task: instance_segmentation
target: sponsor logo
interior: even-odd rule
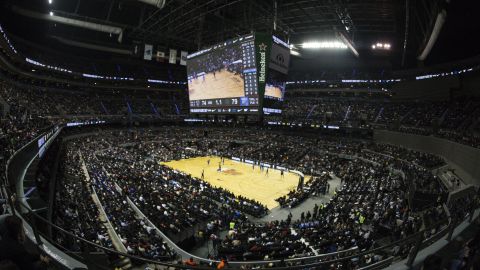
[[[276,60],[277,62],[283,64],[284,64],[285,60],[283,54],[279,53],[278,55],[277,53]]]
[[[260,61],[259,60],[260,65],[259,78],[259,82],[265,82],[266,68],[266,51],[267,45],[263,43],[262,43],[257,47],[259,47]]]
[[[259,45],[259,49],[262,51],[266,51],[267,45],[263,43],[262,43],[260,44]]]

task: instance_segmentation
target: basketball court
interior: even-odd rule
[[[256,200],[265,205],[270,209],[274,208],[279,205],[274,199],[286,195],[291,190],[296,189],[299,179],[299,175],[285,171],[282,178],[280,170],[269,169],[268,176],[266,173],[266,167],[262,172],[257,165],[253,170],[251,164],[236,161],[226,158],[224,162],[221,166],[221,171],[218,171],[221,158],[214,156],[207,156],[166,162],[161,163],[176,170],[184,172],[200,179],[203,170],[204,172],[204,180],[214,186],[223,188],[235,194]],[[210,160],[210,164],[208,166],[208,160]]]
[[[239,75],[237,75],[224,69],[220,71],[215,73],[215,75],[212,73],[208,73],[203,76],[199,76],[188,83],[189,93],[190,100],[198,100],[209,99],[226,98],[239,97],[244,96],[244,79]]]

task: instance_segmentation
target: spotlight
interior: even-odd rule
[[[53,12],[51,10],[49,13],[50,16],[53,16]]]

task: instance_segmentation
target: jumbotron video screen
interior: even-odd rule
[[[264,97],[279,102],[283,100],[285,85],[286,74],[288,70],[289,49],[285,42],[282,50],[276,49],[278,39],[274,37],[272,42],[272,36],[253,34],[227,41],[189,55],[187,59],[187,69],[190,109],[190,113],[205,114],[215,113],[228,114],[254,114],[262,112]],[[284,65],[283,70],[278,68],[278,63]],[[285,55],[278,56],[279,52]],[[285,76],[279,74],[285,72]],[[271,53],[275,53],[275,58]],[[274,71],[270,72],[273,67]]]
[[[189,56],[187,60],[187,70],[189,94],[191,112],[216,113],[258,112],[259,97],[257,84],[255,54],[254,35],[248,36],[224,42],[213,47],[196,53]]]
[[[270,59],[268,72],[264,95],[265,99],[271,99],[279,101],[283,101],[285,92],[286,81],[288,72],[290,56],[290,48],[286,43],[274,36],[273,37],[273,42],[271,48],[270,55]]]

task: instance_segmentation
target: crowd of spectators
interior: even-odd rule
[[[186,108],[183,99],[174,100],[174,95],[164,94],[157,94],[141,93],[133,95],[124,93],[106,92],[102,93],[73,91],[47,90],[30,87],[16,87],[2,82],[0,85],[1,90],[0,93],[10,107],[10,114],[33,118],[42,118],[82,116],[123,115],[133,114],[136,115],[169,115],[186,114]],[[175,102],[180,111],[176,112]]]
[[[438,269],[465,270],[463,269],[479,269],[480,265],[480,255],[479,251],[480,235],[478,228],[478,220],[470,224],[462,233],[458,235],[444,248],[437,253],[427,256],[423,264],[423,269],[433,270]],[[465,192],[462,194],[455,194],[461,196],[456,196],[450,200],[448,207],[450,212],[452,223],[456,225],[468,218],[479,205],[478,190],[468,189],[469,192]]]
[[[65,145],[62,158],[63,162],[59,165],[58,193],[55,197],[55,223],[78,237],[86,239],[107,248],[114,249],[111,237],[99,215],[99,209],[92,199],[93,194],[97,195],[108,220],[112,225],[120,240],[129,254],[140,256],[150,259],[161,260],[171,260],[175,255],[156,232],[143,220],[135,215],[133,211],[127,204],[125,197],[119,193],[103,171],[98,166],[89,163],[90,176],[86,176],[82,163],[81,154],[78,150],[81,144],[77,142],[69,142]],[[71,237],[59,233],[56,237],[57,242],[70,250],[81,251],[80,243]]]
[[[312,97],[304,96],[295,97],[290,95],[285,102],[283,113],[280,119],[290,121],[353,126],[363,126],[370,125],[380,128],[385,128],[423,135],[433,135],[477,147],[480,143],[480,138],[476,132],[480,110],[478,101],[474,99],[461,99],[450,102],[394,102],[384,97],[374,98],[357,98],[353,97],[329,96]],[[104,116],[109,115],[169,115],[186,114],[186,97],[182,98],[175,95],[171,96],[143,93],[136,95],[109,93],[59,91],[32,89],[1,83],[1,95],[10,108],[9,113],[3,117],[11,118],[9,122],[2,121],[2,131],[14,132],[24,126],[25,132],[16,132],[24,134],[33,132],[40,126],[47,124],[52,121],[51,117],[70,117],[86,115]],[[7,125],[14,122],[22,125]]]
[[[23,226],[23,220],[17,216],[13,215],[2,216],[0,232],[0,269],[29,270],[42,270],[51,269],[50,258],[34,250],[26,248],[25,244],[27,239]]]
[[[175,255],[147,221],[137,216],[128,205],[127,197],[162,231],[173,238],[185,230],[193,228],[208,235],[227,229],[227,236],[219,241],[217,247],[220,255],[236,260],[279,258],[283,259],[339,251],[356,247],[363,251],[373,247],[377,239],[386,237],[393,241],[402,239],[443,218],[445,214],[437,202],[420,214],[408,205],[407,194],[411,189],[426,194],[441,195],[445,190],[430,170],[445,164],[442,159],[433,155],[405,149],[401,147],[339,138],[311,138],[307,136],[281,134],[267,129],[230,129],[214,128],[206,130],[192,128],[170,127],[161,129],[109,130],[66,144],[59,168],[60,178],[55,204],[55,223],[76,235],[111,249],[112,243],[109,234],[98,218],[99,212],[90,195],[95,190],[113,226],[129,253],[153,259],[170,260]],[[313,177],[301,188],[278,200],[281,206],[293,208],[309,197],[322,195],[329,191],[329,181],[336,176],[343,182],[330,201],[306,212],[297,220],[290,219],[258,224],[252,221],[267,214],[266,207],[255,201],[242,197],[160,164],[164,161],[211,154],[260,161],[304,172]],[[64,93],[47,97],[40,91],[31,90],[19,91],[8,84],[0,84],[0,94],[9,108],[1,123],[0,142],[4,147],[3,162],[17,149],[36,136],[45,127],[54,123],[44,115],[77,114],[88,112],[97,113],[103,109],[85,108],[65,100],[71,97]],[[365,108],[361,103],[345,100],[344,108],[328,114],[328,118],[344,121],[366,120],[396,122],[386,116],[387,104],[378,109],[371,101]],[[409,120],[408,115],[425,115],[460,122],[462,111],[460,102],[443,111],[428,105],[419,109],[403,104],[407,112],[401,117]],[[82,248],[65,235],[57,234],[56,239],[60,244],[78,251]],[[311,112],[319,120],[324,112],[328,112],[332,102],[312,105],[312,110],[320,109],[321,114]],[[141,105],[127,96],[122,100],[137,108],[140,113],[155,105]],[[91,180],[87,180],[81,168],[80,156],[84,157]],[[462,211],[457,211],[458,206],[472,204],[468,201],[449,205],[461,219]],[[100,108],[108,107],[117,112],[123,110],[107,102],[101,102]],[[429,124],[428,118],[416,121],[413,128]],[[97,95],[94,100],[111,100]],[[59,104],[52,107],[44,104]]]
[[[448,205],[453,222],[458,223],[463,221],[467,216],[471,215],[476,208],[480,205],[480,200],[477,192],[472,192],[468,194],[451,200]]]
[[[458,270],[469,269],[480,269],[480,232],[477,230],[476,234],[472,237],[465,239],[458,237],[452,245],[453,252],[449,253],[449,258],[442,258],[440,254],[435,254],[426,259],[424,265],[426,266],[428,262],[436,260],[437,264],[430,268],[425,267],[424,269],[440,269],[439,265],[441,265],[443,260],[444,269]],[[459,248],[455,249],[456,245]]]
[[[76,236],[109,248],[113,247],[111,240],[106,229],[101,222],[99,218],[99,211],[95,205],[91,196],[90,184],[84,174],[80,166],[80,157],[76,148],[77,144],[73,142],[65,144],[65,149],[61,157],[63,162],[59,164],[58,173],[58,185],[54,203],[55,213],[54,222],[60,227],[72,233]],[[55,237],[59,244],[73,251],[81,251],[80,243],[73,238],[59,232]]]
[[[78,92],[45,90],[38,88],[14,85],[0,80],[0,146],[2,150],[0,154],[0,172],[3,178],[6,162],[13,153],[49,127],[55,124],[61,124],[69,121],[75,121],[81,117],[89,117],[88,120],[112,114],[122,117],[126,115],[130,106],[132,114],[143,114],[147,113],[153,116],[163,116],[185,114],[185,108],[183,99],[177,99],[178,106],[171,101],[176,97],[160,93],[141,94],[119,97],[118,93],[82,93]]]
[[[108,215],[113,219],[134,215],[123,212],[130,211],[126,205],[126,196],[163,232],[173,239],[183,240],[177,235],[192,228],[201,231],[204,239],[219,238],[220,231],[226,230],[228,235],[216,242],[218,254],[232,260],[270,259],[285,259],[357,248],[363,251],[373,247],[378,238],[387,238],[393,241],[403,239],[420,230],[424,224],[424,215],[413,211],[408,204],[407,197],[409,183],[406,178],[412,173],[422,181],[435,183],[422,188],[438,193],[443,191],[438,182],[425,167],[431,163],[422,162],[427,156],[423,153],[405,150],[397,151],[395,146],[378,145],[366,142],[327,138],[323,140],[277,133],[270,130],[209,129],[206,138],[202,129],[171,127],[157,129],[107,130],[83,139],[84,143],[77,148],[84,154],[89,173],[96,183],[102,201],[108,201],[106,208],[107,214],[113,208],[118,210]],[[162,161],[210,154],[214,153],[221,156],[241,156],[245,158],[284,166],[289,169],[298,169],[312,175],[312,179],[301,188],[280,199],[282,206],[294,207],[310,196],[320,196],[329,191],[329,182],[334,177],[340,178],[342,184],[334,193],[332,200],[302,214],[300,220],[281,220],[264,223],[254,223],[254,217],[261,217],[267,213],[267,209],[258,203],[212,186],[203,181],[161,165]],[[444,214],[435,204],[428,214],[428,221],[444,218]],[[304,151],[288,146],[302,140],[302,146],[310,151]],[[405,164],[411,164],[408,173],[403,172]],[[117,226],[120,235],[124,235],[120,222]]]
[[[393,101],[384,97],[375,98],[331,96],[318,96],[314,93],[308,95],[291,95],[286,99],[282,116],[272,119],[290,122],[298,122],[331,125],[351,126],[355,127],[362,126],[373,126],[377,128],[384,128],[422,135],[432,135],[475,147],[480,147],[480,137],[478,133],[478,123],[480,111],[480,102],[476,99],[458,99],[450,101],[421,101]]]
[[[122,243],[125,247],[128,253],[149,259],[158,260],[171,260],[175,255],[165,243],[157,231],[152,227],[148,225],[147,221],[137,216],[135,212],[129,206],[125,196],[120,194],[113,183],[106,174],[101,167],[89,163],[89,169],[95,190],[104,209],[108,219],[112,224]]]
[[[313,176],[303,185],[296,189],[291,191],[286,195],[280,197],[276,199],[281,207],[287,207],[292,208],[300,204],[308,198],[312,196],[324,195],[329,192],[330,185],[327,181],[332,179],[329,173],[325,173],[318,176]]]
[[[373,144],[369,146],[371,150],[387,154],[398,159],[403,159],[407,161],[428,169],[433,169],[445,165],[445,161],[441,157],[428,153],[421,152],[413,150],[408,150],[402,147],[388,144]]]
[[[173,145],[169,145],[168,148],[161,144],[145,141],[127,149],[119,147],[108,148],[104,151],[99,151],[93,163],[99,163],[109,173],[109,177],[144,211],[146,215],[154,221],[158,227],[170,235],[174,235],[201,222],[219,218],[224,224],[234,217],[242,219],[246,214],[256,217],[261,217],[266,214],[266,208],[257,202],[233,194],[223,189],[214,187],[207,183],[180,172],[175,171],[158,163],[173,157],[186,157],[187,153],[178,155],[182,151]],[[104,134],[104,140],[118,141],[116,136]],[[163,138],[157,134],[156,140]],[[98,149],[98,145],[94,145],[94,149]]]
[[[52,91],[15,86],[8,83],[0,82],[0,145],[2,149],[0,156],[0,172],[3,179],[5,165],[10,156],[17,150],[52,125],[64,122],[69,118],[75,121],[80,114],[96,115],[110,113],[101,99],[117,101],[127,108],[130,103],[132,108],[137,108],[142,102],[151,107],[155,106],[158,113],[173,114],[172,106],[164,100],[165,96],[158,94],[129,96],[122,99],[115,98],[114,95]],[[62,156],[63,163],[59,165],[58,181],[59,185],[56,193],[54,205],[56,210],[53,218],[54,222],[74,235],[85,239],[107,248],[113,248],[112,242],[106,229],[100,220],[98,210],[91,198],[91,186],[82,175],[79,165],[75,146],[66,144],[66,151]],[[162,242],[151,244],[155,248],[146,249],[147,243],[143,242],[132,248],[132,254],[138,254],[138,246],[145,251],[141,256],[158,259],[171,258],[171,254],[158,249],[165,247]],[[53,238],[63,247],[73,251],[82,251],[82,245],[71,236],[60,231],[53,231]],[[1,199],[2,213],[6,212],[6,202]],[[119,110],[112,109],[113,113],[118,114]],[[140,112],[134,111],[134,113],[143,113],[147,110],[141,110]],[[83,102],[77,102],[80,98]],[[153,108],[151,114],[155,113]]]
[[[19,92],[15,88],[0,82],[0,95],[4,101],[8,106],[9,111],[6,115],[2,115],[2,119],[0,122],[0,133],[1,143],[4,148],[3,154],[5,155],[4,160],[8,158],[8,156],[12,154],[14,150],[19,148],[32,139],[43,128],[49,125],[49,121],[38,117],[36,107],[30,108],[25,106],[25,101]],[[2,109],[4,109],[5,104],[2,104]]]

